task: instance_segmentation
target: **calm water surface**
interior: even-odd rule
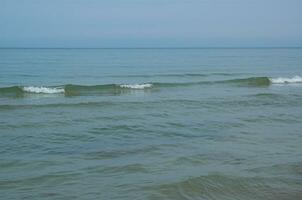
[[[159,199],[184,199],[251,200],[302,199],[302,49],[295,49],[0,49],[0,195],[5,199]]]

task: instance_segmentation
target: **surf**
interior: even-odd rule
[[[289,84],[298,83],[302,83],[302,77],[295,75],[297,76],[293,76],[292,78],[281,77],[277,78],[270,78],[270,81],[274,84]]]
[[[27,86],[29,87],[24,87],[21,89],[25,92],[31,93],[44,94],[52,94],[65,93],[65,89],[64,88],[48,87],[43,87]]]
[[[274,84],[302,84],[302,77],[298,76],[295,76],[291,78],[279,77],[280,78],[263,77],[250,77],[237,79],[215,80],[210,81],[176,82],[152,82],[132,84],[113,84],[91,85],[77,85],[71,84],[55,86],[18,86],[4,87],[0,88],[0,96],[11,97],[22,97],[26,95],[45,94],[51,95],[55,95],[64,94],[65,96],[100,95],[104,95],[108,94],[113,95],[125,93],[135,90],[145,91],[150,90],[164,88],[188,87],[193,86],[204,85],[202,86],[219,84],[224,85],[244,87],[267,87]]]

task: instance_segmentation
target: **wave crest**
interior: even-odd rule
[[[277,78],[270,78],[270,81],[274,84],[282,84],[297,83],[302,83],[302,77],[298,76],[295,76],[291,78],[285,78],[281,77]]]
[[[22,88],[24,92],[33,93],[47,94],[51,94],[64,93],[65,92],[64,88],[58,88],[44,87],[28,86],[29,87],[24,87]]]
[[[123,84],[119,86],[122,88],[137,89],[143,89],[152,87],[152,84],[148,83],[144,84]]]

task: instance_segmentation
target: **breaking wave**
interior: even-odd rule
[[[138,89],[143,89],[152,87],[152,84],[148,83],[146,84],[135,84],[129,85],[131,84],[125,84],[119,86],[123,88]]]
[[[70,84],[58,86],[20,86],[4,87],[0,88],[0,96],[21,97],[27,94],[63,94],[66,96],[98,95],[115,95],[130,92],[134,90],[149,90],[162,88],[179,87],[185,87],[203,85],[223,84],[244,87],[267,87],[273,84],[283,84],[298,83],[302,83],[302,78],[299,76],[295,76],[291,78],[280,78],[258,77],[253,77],[238,79],[219,80],[213,81],[186,82],[157,82],[137,84],[115,84],[93,85],[76,85]]]
[[[86,85],[76,85],[70,84],[59,86],[18,86],[6,87],[0,88],[0,96],[11,97],[21,97],[25,95],[36,94],[63,94],[66,96],[71,96],[90,95],[113,94],[117,94],[124,93],[128,92],[132,90],[142,90],[152,88],[154,84],[148,83],[142,84],[120,84],[122,85],[115,84],[93,85],[88,86]]]
[[[31,86],[27,87],[23,87],[23,90],[24,92],[35,93],[50,94],[63,93],[65,92],[64,88],[58,88],[44,87],[40,87]]]
[[[270,78],[270,81],[274,84],[283,84],[298,83],[302,83],[302,77],[299,76],[295,76],[291,78],[285,78],[281,77],[277,78]]]

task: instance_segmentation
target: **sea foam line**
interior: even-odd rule
[[[27,87],[23,87],[23,91],[26,92],[33,93],[50,94],[63,93],[65,92],[64,88],[57,88],[43,87],[29,86]]]
[[[277,78],[270,78],[271,83],[276,84],[282,84],[297,83],[302,83],[302,77],[299,76],[295,76],[291,78],[285,78],[281,77]]]

